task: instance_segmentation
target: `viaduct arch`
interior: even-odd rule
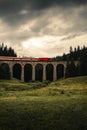
[[[67,63],[66,61],[50,62],[37,62],[21,61],[0,61],[0,64],[4,64],[2,63],[8,64],[9,68],[10,68],[10,72],[11,78],[14,77],[17,77],[18,79],[22,79],[20,80],[23,81],[23,82],[27,80],[28,82],[28,80],[32,80],[34,81],[35,79],[38,80],[38,78],[36,78],[36,74],[38,77],[39,72],[41,76],[42,76],[41,81],[47,80],[48,78],[47,72],[48,70],[48,74],[52,76],[50,78],[51,82],[52,80],[54,81],[58,79],[58,74],[62,73],[61,74],[61,77],[65,77],[65,74]],[[27,70],[30,74],[30,78],[25,79],[26,72],[24,71]],[[39,65],[41,69],[41,73],[38,71],[37,66]],[[18,71],[16,73],[14,72],[17,64],[18,68]],[[58,71],[61,70],[58,68],[62,68],[62,72]],[[31,68],[31,72],[30,73],[29,67]],[[51,67],[51,73],[49,70]],[[18,78],[17,76],[18,72],[19,74]],[[75,63],[76,65],[78,64],[76,63]],[[37,69],[37,73],[36,71]]]

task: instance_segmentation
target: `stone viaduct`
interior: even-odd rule
[[[14,65],[19,64],[21,67],[21,81],[25,82],[24,81],[24,68],[26,64],[28,64],[32,66],[32,80],[35,80],[35,69],[36,65],[40,64],[41,65],[43,66],[43,74],[42,79],[43,81],[46,80],[46,66],[50,64],[51,65],[53,66],[53,81],[57,80],[57,67],[58,65],[62,65],[64,69],[63,70],[63,74],[65,78],[65,74],[67,63],[66,61],[62,61],[54,62],[53,61],[47,62],[40,62],[42,61],[38,62],[40,61],[35,62],[33,61],[34,62],[28,61],[8,61],[4,60],[6,61],[0,61],[0,64],[7,64],[8,65],[10,70],[11,78],[13,77],[13,69]],[[75,65],[77,65],[77,62],[75,62]]]

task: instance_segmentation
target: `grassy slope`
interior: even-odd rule
[[[86,77],[82,77],[74,78],[64,79],[54,82],[47,84],[47,82],[41,83],[40,82],[34,83],[30,83],[24,84],[17,80],[5,81],[0,81],[0,130],[50,130],[87,130],[87,75]]]

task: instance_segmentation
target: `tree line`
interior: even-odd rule
[[[53,58],[53,61],[69,61],[73,60],[76,61],[77,59],[77,61],[81,59],[82,56],[83,58],[83,55],[87,53],[87,47],[83,46],[83,47],[78,46],[73,49],[71,45],[70,48],[70,49],[68,54],[65,54],[65,53],[61,56],[57,56]]]
[[[79,47],[75,47],[74,50],[71,46],[69,52],[70,53],[66,54],[65,53],[61,56],[58,56],[54,58],[53,57],[53,61],[67,61],[66,76],[67,77],[83,76],[87,75],[87,47],[83,46],[84,47],[77,46]],[[75,61],[79,61],[78,62],[77,66],[75,65]]]
[[[8,56],[17,57],[17,54],[16,53],[12,47],[7,47],[7,45],[3,45],[5,44],[4,43],[0,44],[0,56]]]

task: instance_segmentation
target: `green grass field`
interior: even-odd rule
[[[49,83],[51,82],[46,81],[42,83],[41,82],[37,82],[23,83],[19,81],[14,79],[9,81],[0,80],[0,130],[87,130],[87,76],[83,76],[85,77],[70,78],[66,79],[62,79],[54,82]]]

